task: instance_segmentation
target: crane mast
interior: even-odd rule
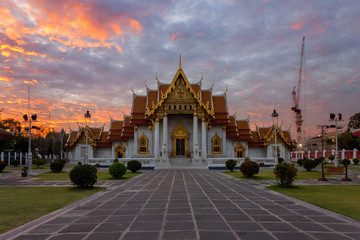
[[[300,143],[302,139],[302,121],[303,123],[302,116],[302,111],[300,108],[300,95],[301,85],[303,73],[304,53],[305,39],[305,38],[306,37],[303,37],[302,42],[301,55],[300,62],[299,75],[298,77],[297,90],[295,85],[292,94],[293,96],[294,106],[290,109],[295,112],[295,120],[297,132],[297,143]]]

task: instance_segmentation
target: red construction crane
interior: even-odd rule
[[[300,108],[300,94],[302,77],[303,73],[304,53],[305,37],[303,37],[302,44],[301,54],[300,65],[298,81],[297,91],[296,92],[296,87],[295,85],[292,94],[293,96],[294,106],[290,109],[296,113],[295,120],[297,132],[297,143],[300,143],[302,139],[302,121],[303,123],[302,116],[302,111]]]

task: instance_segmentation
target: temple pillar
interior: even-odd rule
[[[206,159],[207,155],[207,140],[206,142],[207,137],[206,126],[206,122],[204,118],[202,118],[202,149],[201,153],[202,153],[201,155],[202,159]]]
[[[226,126],[223,126],[223,135],[222,139],[223,143],[222,146],[223,144],[223,155],[227,156],[226,147]]]
[[[170,164],[167,151],[168,149],[168,120],[167,113],[164,113],[163,122],[163,144],[161,150],[162,148],[161,164],[164,165],[170,165]]]
[[[192,165],[201,165],[201,160],[199,156],[199,152],[198,137],[198,119],[196,109],[193,116],[193,152]]]
[[[159,159],[159,120],[160,119],[156,118],[155,123],[155,139],[154,154],[155,159]]]
[[[138,153],[138,135],[137,126],[134,126],[134,155],[137,155]],[[119,157],[117,155],[116,154],[115,158]]]

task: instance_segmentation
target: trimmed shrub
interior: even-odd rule
[[[65,165],[64,161],[60,160],[58,160],[54,161],[54,162],[50,164],[51,171],[54,172],[61,172],[63,169]]]
[[[134,173],[141,169],[142,165],[140,161],[136,160],[132,160],[127,163],[127,167],[130,171]]]
[[[78,165],[82,165],[82,161],[81,163],[79,160]]]
[[[120,162],[118,161],[120,160],[116,159],[112,162],[116,163],[114,162]]]
[[[318,165],[322,163],[325,159],[324,157],[318,157],[320,158],[316,158],[315,161],[317,164]]]
[[[259,164],[255,162],[250,160],[245,160],[240,166],[240,170],[245,176],[250,177],[256,174],[258,174],[259,170]]]
[[[83,165],[78,165],[73,168],[70,172],[70,178],[73,184],[79,187],[80,188],[92,188],[93,186],[97,181],[97,177],[96,172],[97,174],[97,169],[93,166],[86,164],[81,164]]]
[[[344,159],[340,162],[345,166],[346,166],[350,164],[352,162],[348,159]]]
[[[355,165],[359,164],[360,161],[359,158],[353,158],[353,160],[352,160]]]
[[[298,165],[300,166],[304,165],[303,164],[304,159],[298,159],[297,162]]]
[[[317,166],[317,162],[314,160],[309,159],[305,159],[303,162],[303,166],[307,171],[311,171],[313,169]]]
[[[278,161],[279,165],[280,163],[284,162],[284,158],[280,157],[279,156]]]
[[[123,163],[119,162],[114,162],[114,163],[110,165],[109,169],[109,173],[115,178],[119,179],[120,178],[125,174],[127,170],[125,165]]]
[[[45,160],[41,158],[34,158],[33,161],[33,165],[36,165],[38,167],[45,164]]]
[[[100,168],[100,164],[98,163],[96,164],[95,165],[96,168]]]
[[[13,167],[18,167],[19,163],[20,165],[20,160],[18,159],[14,160],[13,161],[12,159],[11,164],[15,166]]]
[[[0,160],[0,172],[1,172],[5,169],[6,165],[6,163],[5,162]]]
[[[275,176],[279,185],[283,185],[286,186],[291,185],[297,175],[297,168],[295,168],[294,164],[291,164],[284,162],[281,163],[275,166],[274,171]]]
[[[227,160],[225,164],[226,165],[226,169],[227,168],[232,172],[237,163],[235,160],[230,159],[228,160]]]
[[[328,158],[331,162],[332,164],[332,162],[335,158],[335,156],[333,155],[329,155]]]

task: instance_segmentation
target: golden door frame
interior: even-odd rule
[[[172,148],[171,157],[176,157],[176,139],[184,139],[185,141],[185,156],[188,156],[189,154],[189,141],[190,135],[189,131],[185,128],[181,121],[179,121],[178,125],[175,127],[171,134],[172,144]]]
[[[240,157],[243,158],[245,157],[246,148],[240,143],[238,143],[234,149],[235,153],[235,157],[238,158],[237,153],[238,152],[243,153],[239,155],[243,155]]]
[[[125,157],[126,148],[120,143],[115,147],[114,152],[115,150],[115,158],[118,158],[118,152],[121,152],[124,159]]]

